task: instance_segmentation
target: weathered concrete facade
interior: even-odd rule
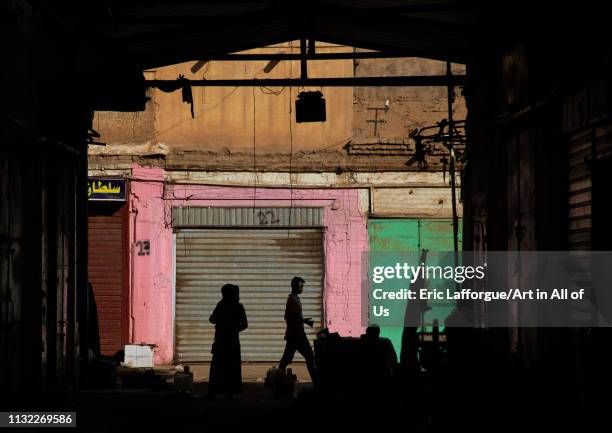
[[[406,163],[414,151],[414,141],[407,136],[413,129],[432,125],[447,117],[446,88],[405,88],[399,87],[314,89],[247,87],[193,87],[194,118],[178,92],[172,94],[150,89],[147,109],[141,113],[96,112],[93,125],[107,146],[91,147],[89,154],[89,176],[121,176],[130,180],[129,214],[130,246],[130,311],[129,336],[132,341],[158,344],[155,362],[168,364],[174,360],[173,262],[171,211],[175,206],[230,207],[322,207],[324,214],[324,254],[323,325],[343,335],[359,335],[363,330],[361,297],[361,255],[368,250],[368,218],[451,218],[452,210],[449,176],[440,160],[447,152],[441,147],[428,157],[429,167],[424,171]],[[181,75],[191,79],[280,78],[299,75],[299,62],[284,61],[272,66],[264,61],[232,62],[210,61],[193,73],[194,61],[144,72],[148,79],[174,79]],[[403,58],[382,60],[309,61],[309,76],[326,77],[376,76],[444,74],[446,63],[420,59]],[[295,123],[295,100],[300,90],[322,90],[327,103],[327,121],[323,123]],[[294,43],[253,50],[257,53],[298,53],[299,44]],[[134,245],[144,238],[151,243],[151,255],[137,256]],[[458,88],[454,117],[465,118],[465,107]],[[319,52],[347,52],[353,48],[322,44]]]
[[[417,167],[404,165],[414,151],[414,142],[407,137],[413,129],[434,124],[447,117],[446,88],[424,87],[305,88],[193,87],[194,120],[191,116],[190,106],[181,101],[180,92],[166,93],[156,89],[149,91],[150,100],[142,113],[96,112],[93,125],[107,146],[90,148],[90,168],[129,168],[132,163],[159,166],[169,169],[204,171],[290,171],[294,172],[349,171],[418,171]],[[309,75],[317,77],[384,76],[445,73],[445,63],[426,59],[402,58],[361,60],[313,61],[309,62]],[[191,72],[194,62],[171,66],[145,72],[146,79],[176,79],[180,74],[190,79],[211,79],[282,78],[299,76],[299,62],[281,61],[266,74],[267,61],[232,62],[210,61],[195,73]],[[322,90],[327,104],[327,121],[320,123],[295,123],[295,104],[298,92],[303,90]],[[249,53],[299,53],[299,44],[293,43],[249,51]],[[466,112],[461,90],[456,88],[455,119],[465,119]],[[323,44],[319,49],[321,53],[347,52],[353,48]],[[371,144],[366,152],[352,152],[351,145]],[[431,160],[433,170],[441,170],[438,157]],[[386,100],[390,102],[388,110],[384,110]],[[456,73],[463,70],[458,66],[453,69]],[[382,109],[375,116],[374,108]]]
[[[361,255],[367,248],[366,209],[360,209],[360,192],[356,189],[312,189],[260,188],[256,190],[246,187],[222,187],[198,185],[165,185],[164,173],[162,169],[135,167],[132,172],[130,203],[130,237],[135,242],[141,239],[150,240],[151,254],[146,256],[132,255],[132,288],[130,334],[134,342],[153,342],[161,348],[156,354],[156,363],[170,363],[173,358],[173,313],[172,309],[173,249],[172,227],[170,223],[172,207],[189,205],[206,207],[249,206],[256,200],[259,206],[286,206],[299,202],[299,207],[322,207],[324,211],[325,286],[324,299],[327,326],[334,332],[353,336],[361,334]]]

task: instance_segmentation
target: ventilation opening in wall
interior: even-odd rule
[[[311,122],[326,122],[326,102],[323,96],[323,94],[319,91],[308,92],[304,91],[298,94],[298,98],[295,103],[296,107],[296,123]]]

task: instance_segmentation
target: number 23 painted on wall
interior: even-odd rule
[[[135,245],[137,248],[137,255],[140,256],[146,256],[150,255],[150,241],[148,240],[140,240],[135,243]]]

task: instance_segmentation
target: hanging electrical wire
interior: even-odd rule
[[[293,148],[292,116],[292,88],[293,87],[289,86],[289,114],[288,118],[289,126],[290,144],[289,167],[289,175],[290,197],[289,221],[288,228],[288,238],[291,232],[291,227],[293,207],[293,178],[292,176],[293,172],[292,168]],[[289,77],[292,78],[292,69],[293,62],[290,62],[289,66],[290,70],[289,73]],[[292,43],[290,40],[290,52],[293,53]]]
[[[253,220],[255,221],[256,202],[257,190],[257,176],[256,153],[256,102],[255,87],[252,87],[253,107],[253,172],[254,178],[253,183],[254,181],[253,192]]]
[[[279,90],[270,89],[269,87],[265,86],[259,86],[260,91],[265,94],[270,95],[276,95],[276,96],[280,95],[284,91],[285,87],[283,87]]]

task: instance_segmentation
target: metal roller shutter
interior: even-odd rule
[[[196,362],[211,361],[210,351],[214,336],[214,326],[208,321],[210,314],[221,297],[220,289],[225,282],[240,285],[240,296],[247,313],[250,327],[241,334],[242,361],[279,361],[284,347],[284,310],[287,297],[290,291],[290,281],[293,276],[302,276],[306,281],[305,292],[301,295],[304,317],[313,317],[316,325],[311,329],[306,327],[310,340],[314,338],[315,331],[322,326],[322,292],[323,270],[322,229],[316,228],[293,229],[225,228],[184,228],[176,230],[176,295],[175,308],[176,332],[175,337],[177,362]]]
[[[124,302],[126,279],[126,230],[125,223],[127,206],[123,205],[90,203],[90,212],[88,220],[88,275],[93,287],[98,312],[101,353],[107,355],[112,355],[123,348],[125,342],[125,315]]]
[[[591,171],[586,160],[592,153],[592,138],[590,132],[578,134],[570,140],[569,151],[569,229],[568,249],[572,250],[590,250],[592,245],[591,229],[592,187]]]

